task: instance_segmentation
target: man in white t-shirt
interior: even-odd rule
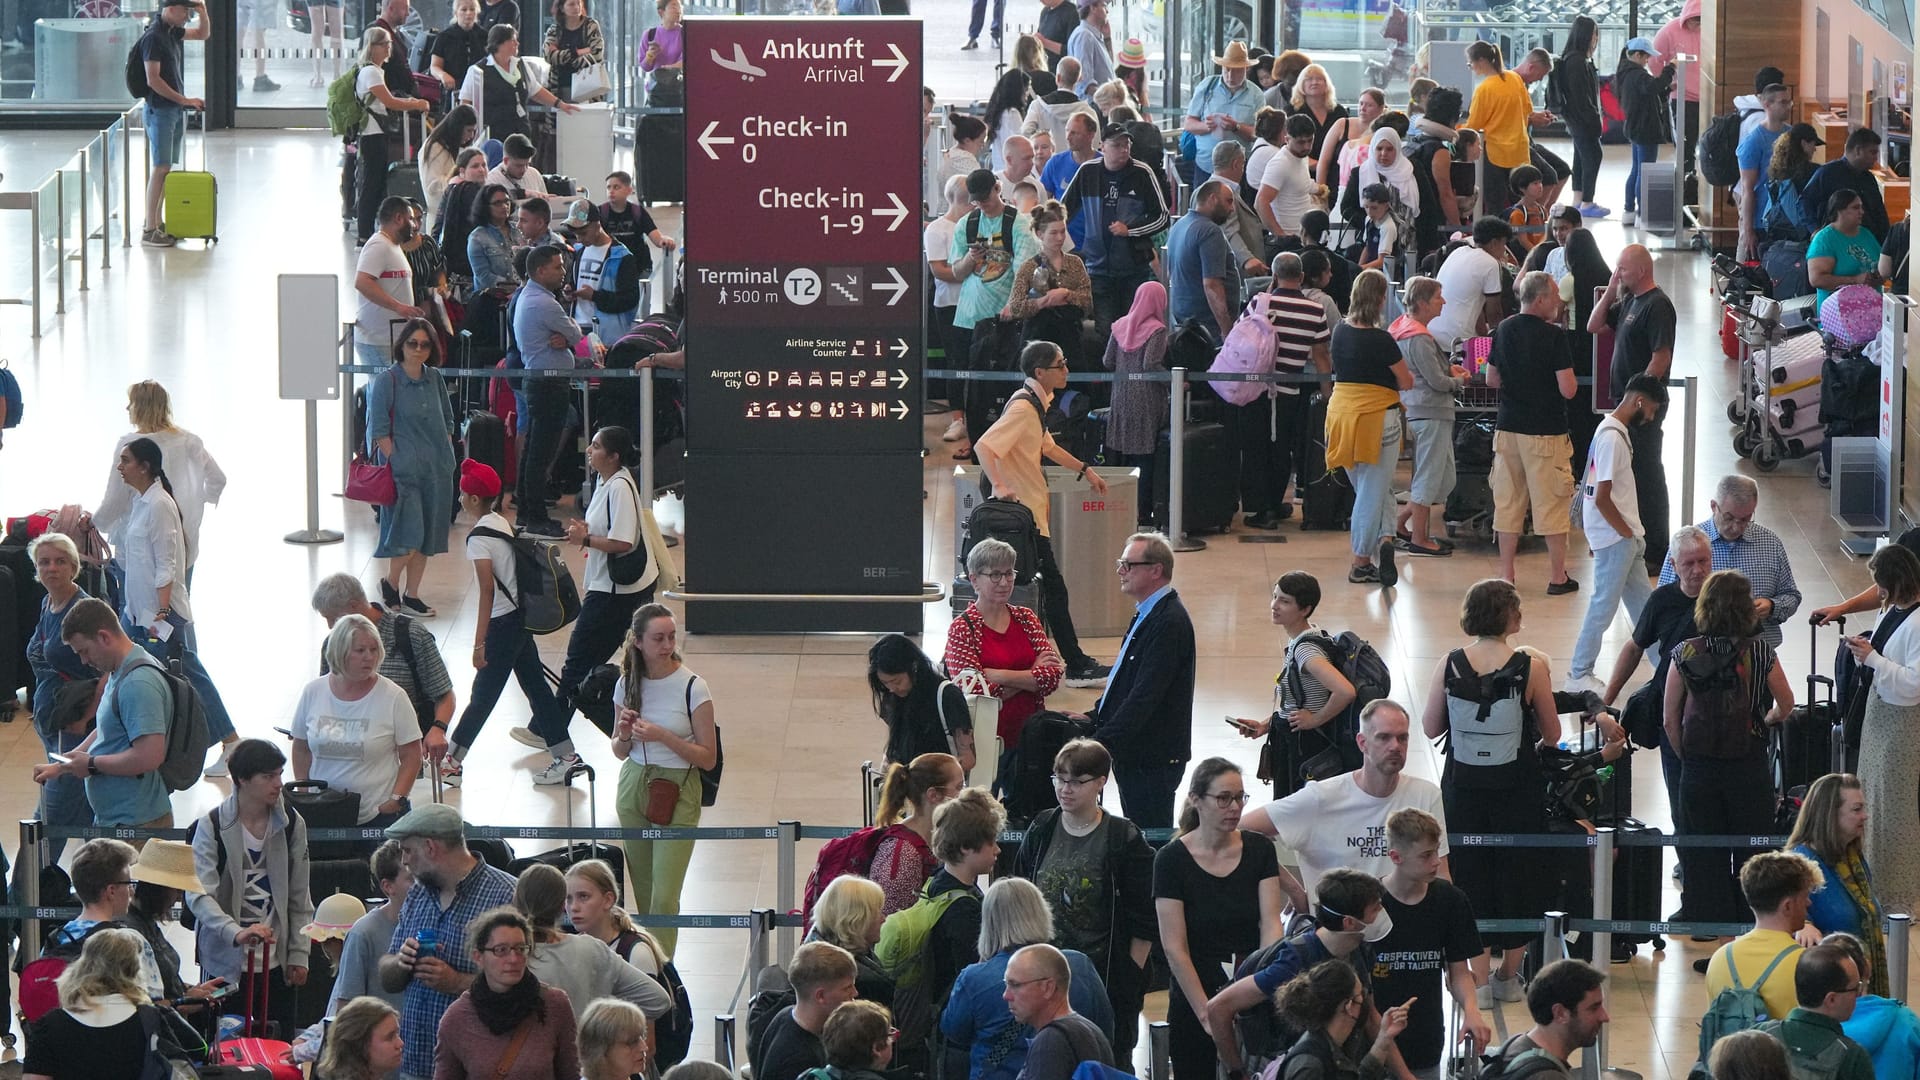
[[[548,192],[543,175],[531,166],[535,151],[532,141],[524,135],[516,133],[508,136],[503,143],[503,159],[487,175],[485,183],[498,183],[508,188],[510,195],[518,202],[530,196],[546,196]]]
[[[1504,301],[1502,259],[1512,234],[1512,225],[1499,217],[1483,216],[1474,223],[1471,244],[1456,249],[1444,260],[1437,274],[1445,301],[1441,314],[1427,325],[1443,350],[1450,352],[1459,341],[1482,333],[1488,320],[1483,318],[1483,311],[1499,311]]]
[[[399,197],[387,197],[378,208],[378,229],[362,248],[357,260],[354,284],[358,299],[354,337],[356,356],[361,364],[385,367],[393,362],[392,344],[395,321],[424,317],[424,310],[414,305],[410,266],[399,245],[413,239],[413,227],[407,202]]]
[[[1304,113],[1297,113],[1288,118],[1286,130],[1287,140],[1281,150],[1273,154],[1259,180],[1259,189],[1255,199],[1255,209],[1266,227],[1279,239],[1299,234],[1301,217],[1313,208],[1317,186],[1308,172],[1308,160],[1312,152],[1313,139],[1317,129],[1312,118]]]
[[[944,191],[947,202],[946,212],[928,223],[923,232],[923,243],[926,261],[933,280],[933,327],[934,340],[946,347],[961,289],[960,279],[953,273],[950,255],[954,235],[959,223],[972,208],[964,176],[956,175],[948,179]],[[954,417],[942,437],[947,442],[959,441],[967,436],[963,412],[955,410]],[[952,389],[943,389],[932,397],[952,401]],[[956,359],[950,350],[949,360]]]
[[[1386,820],[1398,810],[1416,807],[1442,823],[1440,876],[1451,881],[1444,827],[1445,815],[1440,789],[1430,781],[1403,775],[1410,737],[1410,716],[1402,706],[1383,697],[1362,709],[1357,740],[1364,762],[1356,771],[1309,783],[1288,797],[1245,812],[1240,827],[1275,838],[1298,856],[1299,881],[1283,874],[1282,885],[1296,911],[1306,912],[1320,876],[1336,866],[1352,868],[1373,877],[1383,877],[1393,869],[1386,832]]]
[[[1603,691],[1606,685],[1593,674],[1603,638],[1624,598],[1631,621],[1637,625],[1653,589],[1644,570],[1645,530],[1639,515],[1630,429],[1657,421],[1669,397],[1664,380],[1644,374],[1633,377],[1620,404],[1602,420],[1595,431],[1580,489],[1584,532],[1595,557],[1591,598],[1572,658],[1566,690],[1577,693],[1583,690]]]

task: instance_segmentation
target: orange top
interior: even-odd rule
[[[1480,82],[1474,92],[1469,116],[1465,126],[1480,130],[1484,136],[1486,160],[1497,166],[1510,169],[1530,163],[1529,119],[1534,109],[1524,81],[1512,70],[1504,70]]]

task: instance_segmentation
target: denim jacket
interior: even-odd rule
[[[475,228],[468,238],[467,247],[468,257],[472,270],[474,292],[487,291],[502,283],[513,284],[517,281],[513,268],[512,254],[508,238],[498,226],[484,225]]]

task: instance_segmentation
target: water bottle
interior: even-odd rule
[[[417,942],[416,961],[434,956],[437,950],[437,931],[432,927],[420,929],[415,936]]]

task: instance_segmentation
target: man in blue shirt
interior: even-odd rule
[[[1246,146],[1253,138],[1253,119],[1264,102],[1264,93],[1248,79],[1248,71],[1253,65],[1244,43],[1234,40],[1214,61],[1221,69],[1220,74],[1204,79],[1194,90],[1183,123],[1183,130],[1195,136],[1194,183],[1196,188],[1210,177],[1213,148],[1225,138]]]
[[[1081,76],[1073,88],[1078,95],[1089,101],[1094,88],[1115,78],[1110,39],[1107,0],[1077,0],[1081,22],[1068,37],[1066,52],[1080,63]]]
[[[558,246],[542,245],[528,254],[527,282],[513,300],[512,332],[525,368],[532,370],[571,370],[575,365],[575,348],[584,337],[577,322],[567,315],[557,296],[566,274],[565,254]],[[564,530],[548,515],[545,502],[548,477],[562,447],[569,401],[568,379],[530,378],[525,383],[528,417],[519,465],[516,498],[519,525],[529,533],[557,537]]]
[[[1129,309],[1136,289],[1152,277],[1153,236],[1167,228],[1170,220],[1161,181],[1152,168],[1132,157],[1132,136],[1124,124],[1109,124],[1104,133],[1100,156],[1080,166],[1061,198],[1070,221],[1085,218],[1085,239],[1080,251],[1091,280],[1096,321],[1107,326]]]
[[[1697,525],[1708,537],[1712,550],[1712,571],[1737,570],[1747,577],[1751,585],[1761,638],[1771,647],[1779,648],[1783,640],[1782,626],[1797,612],[1803,600],[1787,550],[1778,534],[1755,521],[1759,491],[1753,478],[1740,474],[1728,474],[1720,480],[1709,503],[1710,517]],[[1670,553],[1659,571],[1660,586],[1678,580]]]
[[[96,670],[109,673],[98,705],[95,732],[67,755],[67,764],[51,763],[34,767],[34,780],[40,784],[63,773],[84,778],[96,825],[171,829],[173,822],[168,790],[158,770],[166,755],[168,726],[172,707],[172,688],[156,660],[126,636],[118,615],[102,600],[89,598],[79,601],[62,621],[61,634],[83,661]]]
[[[1236,196],[1230,183],[1211,179],[1197,189],[1193,205],[1171,228],[1166,251],[1170,318],[1175,325],[1190,319],[1211,320],[1224,340],[1231,331],[1241,292],[1239,266],[1223,227],[1237,212]]]
[[[1741,137],[1737,150],[1737,161],[1740,173],[1741,239],[1737,257],[1742,260],[1758,256],[1761,226],[1769,205],[1767,173],[1775,141],[1787,129],[1792,109],[1792,95],[1786,86],[1776,83],[1765,88],[1759,96],[1762,110],[1762,121]]]
[[[1097,143],[1100,123],[1090,107],[1083,105],[1068,117],[1065,127],[1065,150],[1054,154],[1040,171],[1041,180],[1051,198],[1061,199],[1082,165],[1098,156]],[[1069,215],[1068,222],[1069,233],[1076,251],[1085,245],[1086,224],[1079,216]]]
[[[516,881],[511,875],[489,865],[468,850],[459,811],[444,804],[430,804],[411,810],[387,829],[387,836],[401,844],[401,863],[415,880],[404,901],[387,955],[380,961],[380,980],[387,993],[404,993],[400,1031],[405,1044],[401,1080],[426,1080],[433,1075],[436,1038],[441,1018],[454,1001],[471,986],[476,969],[466,942],[468,924],[483,912],[512,902]],[[423,930],[433,930],[434,944],[423,950],[419,939]]]

